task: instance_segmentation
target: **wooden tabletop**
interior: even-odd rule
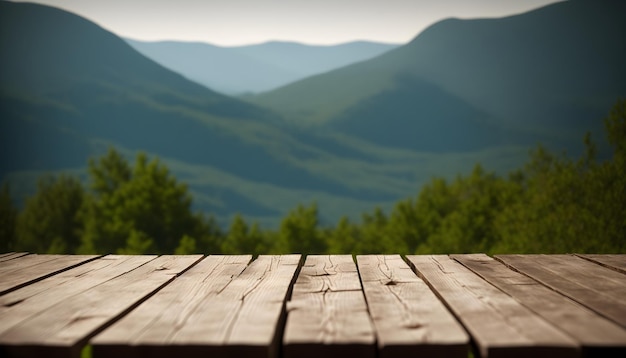
[[[484,254],[407,256],[393,255],[321,255],[233,256],[211,255],[137,255],[40,255],[24,253],[0,253],[0,357],[77,357],[90,355],[94,357],[325,357],[468,357],[471,351],[475,357],[626,357],[626,255],[497,255],[492,258]]]

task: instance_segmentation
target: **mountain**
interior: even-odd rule
[[[387,208],[396,201],[415,194],[433,176],[448,177],[468,172],[476,162],[500,173],[518,167],[538,140],[553,147],[570,150],[579,145],[583,130],[595,130],[617,97],[626,95],[623,5],[618,1],[578,1],[559,3],[524,14],[500,19],[464,20],[449,19],[433,25],[410,42],[374,58],[314,76],[244,101],[215,92],[166,68],[135,50],[124,40],[85,19],[58,9],[34,4],[0,2],[0,180],[8,182],[19,201],[36,188],[36,178],[45,173],[69,172],[84,175],[87,159],[104,153],[110,144],[131,158],[139,149],[162,159],[179,179],[190,186],[196,208],[216,215],[223,225],[235,212],[272,227],[296,204],[318,202],[323,223],[335,222],[342,214],[354,218],[378,205]]]
[[[214,92],[163,67],[139,53],[120,38],[85,19],[61,10],[36,4],[0,2],[0,180],[9,182],[15,197],[21,201],[36,188],[37,177],[49,173],[70,172],[84,176],[87,158],[103,154],[111,144],[131,159],[140,150],[161,158],[181,181],[189,184],[197,209],[216,214],[223,224],[236,212],[271,226],[298,204],[316,201],[325,216],[323,220],[334,220],[344,214],[355,216],[376,205],[390,203],[415,191],[415,160],[425,160],[418,154],[392,151],[348,138],[299,129],[285,124],[281,117],[269,110]]]
[[[170,41],[148,42],[126,39],[128,43],[138,51],[158,63],[190,79],[207,87],[223,93],[235,95],[267,91],[304,78],[375,57],[398,46],[399,45],[361,41],[329,46],[307,45],[290,42],[270,42],[254,45],[223,47],[205,43]]]
[[[2,2],[0,18],[0,64],[0,72],[3,107],[3,144],[7,150],[3,150],[3,172],[32,164],[31,169],[44,169],[48,166],[78,164],[69,160],[79,155],[73,150],[56,153],[71,143],[81,142],[86,150],[85,138],[96,137],[113,139],[124,145],[130,145],[160,152],[167,148],[168,152],[194,152],[191,141],[177,141],[187,136],[194,137],[199,120],[191,120],[193,114],[201,113],[205,117],[264,120],[273,116],[269,112],[212,91],[189,81],[140,55],[116,36],[81,18],[57,9],[34,5]],[[39,153],[50,157],[56,162],[22,157],[41,148],[47,141],[69,136],[79,140],[62,141]],[[31,135],[52,126],[60,135],[46,135],[47,129],[39,136]],[[210,138],[197,138],[203,142]],[[165,143],[161,137],[169,137]],[[218,133],[208,131],[214,136]]]
[[[559,2],[527,13],[498,19],[444,20],[428,28],[407,44],[373,59],[303,80],[254,97],[251,102],[276,110],[289,120],[308,126],[320,126],[346,133],[380,144],[415,150],[465,150],[491,147],[502,144],[527,145],[540,141],[571,149],[586,130],[601,131],[602,124],[599,120],[619,97],[626,95],[626,25],[621,16],[626,12],[626,3],[618,0],[587,1],[579,0]]]

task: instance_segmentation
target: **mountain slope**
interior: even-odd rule
[[[161,157],[181,180],[189,184],[199,209],[214,213],[223,221],[236,212],[272,225],[299,203],[316,201],[327,216],[324,220],[336,220],[341,214],[355,216],[373,206],[388,203],[413,193],[416,187],[415,160],[437,166],[438,158],[391,150],[365,143],[291,127],[270,111],[214,92],[162,67],[140,54],[121,39],[85,19],[54,8],[31,4],[0,2],[0,168],[0,181],[9,181],[17,198],[22,199],[36,187],[36,178],[46,173],[70,172],[83,174],[88,158],[102,154],[111,144],[131,158],[139,150]],[[479,153],[468,157],[480,157],[494,153]]]
[[[189,143],[202,125],[186,117],[185,111],[190,113],[198,112],[205,116],[223,117],[243,120],[253,118],[271,120],[272,115],[268,112],[206,89],[146,59],[114,35],[79,17],[57,9],[31,4],[17,4],[2,2],[0,10],[0,64],[1,89],[3,96],[3,112],[11,115],[2,119],[3,128],[11,129],[2,132],[4,145],[14,150],[3,151],[3,156],[13,153],[40,152],[66,162],[68,153],[54,155],[54,151],[62,149],[57,146],[46,149],[34,142],[29,143],[16,140],[11,131],[27,133],[33,131],[25,128],[38,123],[51,127],[57,126],[79,138],[100,137],[157,152],[168,151]],[[14,158],[14,153],[3,160],[3,165]],[[29,161],[22,157],[21,166],[28,167]],[[180,122],[173,121],[175,116],[183,117]],[[42,162],[34,157],[32,162]]]
[[[598,56],[584,57],[591,65],[563,65],[564,84],[572,86],[557,93],[543,90],[515,92],[516,82],[529,81],[539,87],[544,79],[533,77],[533,68],[510,74],[521,64],[499,63],[498,51],[486,45],[483,53],[475,54],[479,41],[471,36],[478,23],[486,25],[485,37],[513,19],[469,21],[451,20],[434,26],[410,43],[377,58],[317,76],[259,97],[269,110],[217,93],[190,81],[143,56],[119,38],[88,21],[60,10],[32,4],[0,2],[0,178],[20,190],[19,198],[34,187],[36,177],[47,172],[83,173],[87,158],[101,153],[111,144],[130,157],[140,149],[164,159],[179,179],[189,184],[199,209],[215,213],[224,221],[237,212],[272,226],[296,204],[317,201],[325,224],[347,214],[353,218],[377,205],[385,206],[413,194],[433,176],[450,177],[469,170],[477,161],[502,173],[519,166],[532,142],[543,138],[558,146],[569,145],[569,124],[595,118],[596,108],[622,89],[621,72],[615,69],[621,57],[621,46],[609,53],[597,38]],[[479,100],[488,94],[497,102],[519,97],[505,118],[499,109],[503,104]],[[587,83],[574,86],[570,67],[591,72],[580,75]],[[623,25],[613,23],[613,14],[588,16],[612,23],[619,35]],[[593,13],[585,1],[575,13]],[[457,37],[466,40],[457,47],[448,47]],[[550,119],[549,113],[563,115],[561,122]],[[474,45],[472,54],[463,48],[468,41]],[[525,49],[533,49],[531,42],[518,44]],[[504,43],[516,38],[502,33]],[[552,91],[565,85],[548,83]],[[478,76],[485,81],[466,82]],[[599,24],[599,34],[608,25]],[[551,82],[562,78],[551,74]]]
[[[238,95],[246,93],[267,91],[312,75],[321,73],[357,62],[369,59],[396,47],[397,45],[367,42],[355,42],[330,46],[317,46],[286,42],[271,42],[255,45],[224,47],[203,43],[195,43],[171,41],[147,42],[128,39],[128,43],[141,53],[168,68],[183,75],[189,79],[219,92]]]
[[[511,144],[526,144],[537,141],[559,141],[563,144],[577,140],[585,130],[597,130],[602,125],[598,121],[617,98],[626,94],[626,24],[620,15],[626,12],[626,3],[618,0],[582,1],[561,2],[523,14],[500,19],[459,20],[451,19],[437,23],[420,34],[410,43],[371,60],[307,79],[255,97],[252,101],[281,112],[286,118],[302,124],[327,126],[348,133],[359,133],[364,138],[373,138],[386,126],[393,136],[407,135],[404,128],[385,125],[394,114],[406,114],[405,123],[440,121],[435,111],[424,109],[434,102],[448,103],[457,110],[458,123],[451,123],[450,131],[466,119],[480,121],[482,126],[497,133],[504,131]],[[440,95],[438,99],[419,97],[419,87],[435,87]],[[484,143],[485,147],[497,144],[498,135]],[[423,146],[398,143],[400,147],[417,149]],[[406,96],[407,100],[399,103],[396,98]],[[373,129],[369,131],[363,127],[367,125]]]

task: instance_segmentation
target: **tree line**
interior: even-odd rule
[[[459,175],[453,181],[434,177],[415,197],[397,202],[388,214],[378,207],[354,222],[344,216],[333,226],[321,226],[316,203],[297,206],[281,220],[280,227],[274,230],[264,229],[236,214],[225,231],[213,217],[192,211],[192,198],[186,185],[178,181],[163,163],[139,153],[132,165],[114,149],[88,162],[88,179],[85,184],[77,177],[65,175],[40,177],[36,193],[18,210],[5,183],[0,191],[0,252],[21,251],[40,253],[118,253],[122,254],[171,253],[277,254],[282,253],[394,253],[407,254],[484,252],[489,253],[626,253],[626,100],[619,100],[605,120],[606,138],[612,149],[611,157],[601,160],[597,158],[596,147],[589,134],[584,138],[585,154],[576,159],[552,153],[541,146],[532,151],[526,165],[504,176],[489,172],[478,165],[468,175]]]

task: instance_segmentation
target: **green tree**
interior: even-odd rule
[[[26,201],[24,210],[18,215],[16,233],[17,238],[16,249],[40,253],[74,253],[79,245],[81,222],[77,215],[84,202],[84,190],[79,180],[73,177],[61,175],[57,177],[50,176],[42,177],[38,183],[37,192]]]
[[[328,230],[326,234],[327,250],[329,254],[345,254],[349,253],[354,254],[361,254],[359,243],[360,234],[357,225],[351,223],[348,217],[343,216],[338,222],[335,228]]]
[[[9,185],[5,182],[0,190],[0,252],[7,252],[15,250],[15,230],[18,211],[14,204],[10,194]]]
[[[179,255],[184,255],[198,253],[197,247],[195,239],[189,236],[185,235],[181,239],[178,246],[175,250],[174,254]]]
[[[152,239],[144,233],[135,229],[131,229],[130,233],[125,246],[117,249],[117,253],[120,254],[135,255],[147,253],[154,251],[153,247],[154,243]]]
[[[398,251],[398,253],[411,254],[415,252],[418,246],[426,240],[426,238],[422,231],[423,226],[414,201],[410,199],[397,202],[390,214],[388,227],[387,231],[389,236],[401,242],[402,246],[403,252]]]
[[[146,155],[142,153],[138,154],[132,171],[124,158],[111,148],[105,157],[90,161],[90,174],[92,193],[83,210],[82,215],[85,225],[82,247],[82,252],[115,252],[119,251],[140,253],[145,252],[170,253],[175,251],[184,236],[195,237],[203,237],[204,233],[199,231],[207,227],[202,219],[191,212],[191,198],[185,185],[180,183],[170,174],[168,168],[156,159],[149,161]]]
[[[219,225],[213,216],[199,213],[194,214],[194,227],[192,231],[195,233],[194,239],[196,243],[196,252],[205,253],[221,253],[221,245],[224,239],[224,235]]]
[[[390,222],[388,218],[380,207],[376,207],[372,215],[367,213],[362,215],[362,223],[359,232],[359,238],[357,242],[357,252],[365,254],[388,253],[403,253],[407,251],[406,245],[400,237],[396,237],[390,228]]]
[[[129,164],[125,158],[113,148],[109,147],[107,154],[97,159],[91,158],[88,163],[88,171],[91,181],[90,187],[95,194],[101,196],[114,194],[118,189],[130,181],[132,174]]]
[[[289,213],[281,222],[280,231],[280,237],[285,246],[287,252],[307,254],[320,254],[326,252],[326,243],[318,227],[319,222],[317,205],[315,203],[307,207],[300,205]]]
[[[228,254],[250,254],[256,251],[256,247],[257,243],[254,237],[251,236],[249,230],[248,225],[240,214],[236,214],[233,218],[227,235],[221,246],[222,252]]]
[[[456,205],[455,210],[446,217],[438,234],[442,249],[448,252],[457,253],[480,252],[489,252],[494,244],[498,239],[493,229],[494,222],[501,209],[509,205],[509,197],[502,194],[506,189],[506,181],[492,173],[487,173],[480,165],[476,165],[470,177],[459,177],[453,185],[451,190]]]
[[[605,121],[608,142],[613,148],[613,158],[599,162],[596,157],[596,149],[588,134],[585,139],[586,154],[577,160],[551,154],[541,147],[534,151],[529,162],[524,169],[524,180],[522,184],[522,194],[519,201],[503,210],[495,225],[503,239],[496,249],[500,251],[555,253],[570,252],[591,253],[624,252],[626,248],[624,240],[626,232],[626,163],[623,159],[626,146],[626,103],[622,100],[617,103]]]

